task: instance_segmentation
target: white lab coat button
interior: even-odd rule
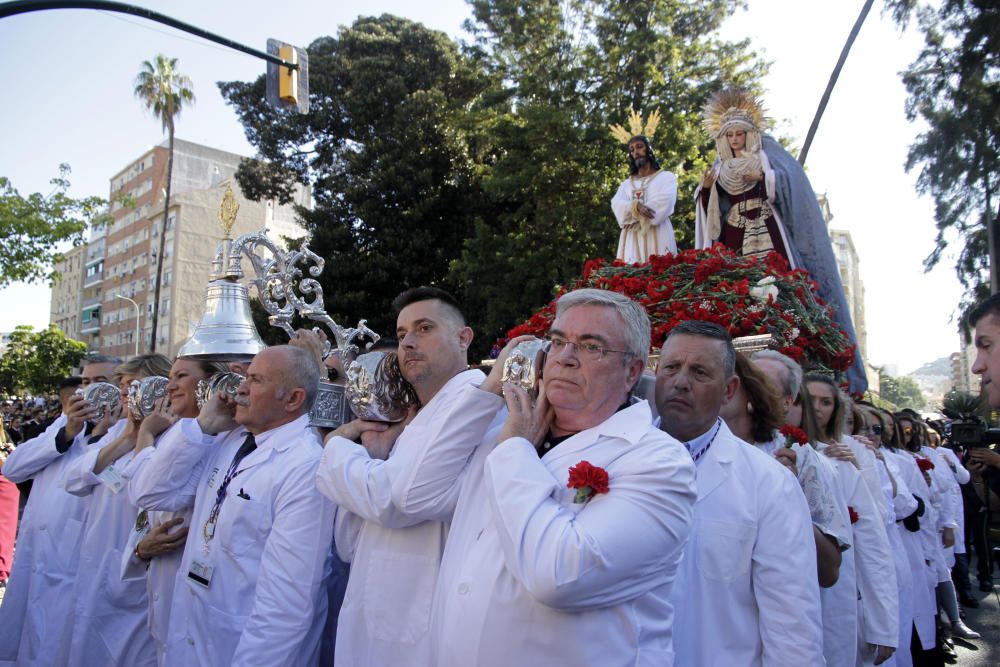
[[[458,590],[459,594],[464,595],[468,594],[470,589],[470,587],[465,583],[461,583],[458,588]]]

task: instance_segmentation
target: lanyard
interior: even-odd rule
[[[213,539],[216,525],[222,505],[226,498],[228,486],[242,470],[237,470],[239,463],[250,453],[256,449],[256,445],[253,434],[248,434],[246,439],[237,451],[230,466],[217,491],[215,502],[207,520],[203,527],[203,536],[206,544]]]

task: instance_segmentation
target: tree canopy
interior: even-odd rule
[[[51,267],[63,257],[58,249],[68,244],[77,245],[84,243],[84,233],[89,224],[101,224],[106,201],[96,196],[79,199],[68,196],[70,167],[61,163],[58,177],[50,181],[54,188],[50,194],[33,193],[25,197],[20,194],[8,178],[0,176],[0,237],[5,241],[0,246],[0,289],[16,281],[35,281],[55,278]]]
[[[880,386],[879,393],[882,398],[892,403],[900,409],[909,408],[915,410],[922,410],[926,404],[926,400],[918,384],[913,378],[905,376],[899,377],[891,376],[879,369],[879,380]]]
[[[932,5],[910,0],[890,0],[887,4],[902,25],[915,16],[926,42],[916,60],[902,75],[909,96],[905,107],[909,120],[922,119],[928,126],[910,146],[906,169],[918,169],[917,191],[930,194],[935,204],[934,214],[938,231],[935,246],[924,263],[928,270],[936,266],[955,236],[961,245],[955,267],[959,279],[966,289],[964,305],[969,305],[990,295],[990,226],[994,228],[993,253],[1000,249],[1000,61],[1000,4],[970,0],[943,0]],[[1000,266],[993,266],[994,275],[1000,272]]]
[[[220,83],[223,96],[237,111],[263,161],[243,162],[235,177],[250,198],[275,197],[287,201],[296,182],[311,185],[315,208],[297,211],[310,235],[310,247],[327,260],[322,280],[334,319],[350,321],[364,316],[383,331],[395,324],[388,306],[394,296],[409,286],[444,282],[450,259],[457,255],[463,239],[469,235],[481,192],[475,159],[476,138],[465,120],[471,109],[481,105],[487,79],[445,34],[407,20],[387,15],[376,18],[361,18],[334,37],[321,37],[309,45],[311,112],[302,116],[271,109],[263,103],[264,81]]]
[[[88,351],[85,343],[66,338],[65,334],[54,325],[37,332],[30,325],[17,326],[10,335],[8,345],[0,356],[0,392],[9,397],[48,393],[55,390],[59,381],[68,376],[73,368],[80,363]]]

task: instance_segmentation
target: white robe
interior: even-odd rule
[[[857,662],[858,666],[873,664],[875,656],[869,645],[879,645],[895,647],[899,640],[898,625],[899,612],[898,587],[894,552],[889,541],[887,526],[893,522],[892,498],[886,498],[883,488],[884,469],[872,451],[847,434],[843,441],[853,452],[859,464],[861,476],[868,493],[867,497],[857,496],[851,504],[859,514],[859,522],[854,526],[856,534],[863,533],[864,537],[858,537],[855,557],[861,560],[857,564],[860,625]],[[856,502],[863,506],[870,501],[872,510],[863,512]],[[873,513],[877,527],[869,522],[869,512]]]
[[[93,665],[132,667],[156,665],[155,648],[147,626],[147,606],[145,572],[123,579],[121,570],[122,556],[133,528],[138,510],[131,502],[124,486],[115,492],[93,472],[100,452],[117,438],[125,428],[127,420],[122,419],[98,442],[89,446],[66,470],[63,486],[67,492],[87,499],[89,506],[78,555],[80,565],[72,598],[73,620],[61,637],[60,654],[70,666],[89,667]],[[109,465],[122,474],[132,457],[131,451]]]
[[[841,551],[849,549],[853,538],[848,515],[843,508],[846,504],[839,500],[841,494],[833,466],[828,458],[819,454],[812,445],[793,445],[796,456],[796,470],[799,484],[807,501],[813,525],[817,527],[821,532],[835,540]],[[755,443],[756,448],[773,457],[779,449],[785,447],[785,437],[776,431],[773,440],[767,443]]]
[[[881,448],[888,473],[896,483],[896,493],[890,497],[892,511],[891,522],[887,524],[887,532],[893,552],[896,571],[899,606],[899,643],[896,651],[885,664],[889,667],[912,667],[912,656],[910,650],[914,614],[913,567],[920,569],[923,565],[922,561],[917,563],[912,562],[906,541],[909,539],[905,534],[910,532],[901,522],[917,510],[918,504],[910,490],[895,455],[889,449]]]
[[[724,423],[698,465],[694,524],[670,598],[677,610],[673,634],[677,665],[738,665],[745,667],[772,665],[823,665],[823,634],[814,538],[808,505],[795,477],[775,459],[735,437]]]
[[[937,605],[933,582],[930,581],[930,569],[926,561],[927,552],[925,547],[924,528],[925,524],[932,525],[930,504],[928,488],[913,456],[903,450],[892,451],[884,450],[887,458],[891,457],[900,473],[898,480],[902,482],[911,496],[919,497],[924,505],[924,515],[917,518],[922,530],[913,533],[900,524],[900,537],[905,550],[911,576],[912,614],[912,623],[916,628],[921,645],[925,649],[932,649],[936,642],[936,623]],[[913,512],[905,513],[906,507],[899,507],[897,511],[897,518],[901,520]],[[897,493],[897,498],[902,504],[903,500]]]
[[[644,179],[637,176],[625,180],[620,186],[612,200],[611,205],[621,231],[616,257],[628,263],[640,263],[648,261],[649,256],[653,254],[659,255],[677,252],[676,240],[670,217],[674,211],[677,197],[677,177],[672,173],[661,169],[648,179],[642,187]],[[642,217],[643,224],[633,215],[632,205],[636,199],[656,213],[651,220]]]
[[[971,477],[969,470],[965,468],[952,449],[946,448],[938,448],[940,456],[948,458],[952,464],[952,471],[959,486],[955,500],[957,527],[954,550],[955,554],[966,554],[965,539],[965,527],[964,502],[960,486],[969,482]]]
[[[195,665],[258,665],[295,667],[316,664],[327,607],[327,593],[323,577],[329,570],[335,507],[316,490],[314,480],[321,453],[320,444],[305,415],[256,437],[257,448],[241,460],[221,507],[213,539],[206,540],[203,528],[215,503],[217,491],[246,435],[240,428],[214,436],[203,435],[196,420],[183,419],[179,430],[163,435],[149,460],[131,479],[136,500],[145,508],[176,512],[193,504],[192,526],[178,573],[169,624],[165,665],[180,667]],[[207,588],[187,577],[195,560],[214,568]]]
[[[459,373],[446,383],[403,430],[385,461],[371,458],[363,446],[337,436],[327,443],[315,482],[320,491],[339,506],[336,541],[340,558],[352,566],[337,626],[335,665],[347,667],[431,664],[429,631],[431,603],[447,535],[450,513],[409,515],[400,511],[392,498],[408,494],[407,478],[419,474],[418,468],[425,465],[440,473],[439,464],[432,458],[435,451],[446,452],[457,446],[468,450],[480,442],[497,409],[490,395],[475,388],[486,378],[481,371],[471,370]]]
[[[573,435],[540,458],[530,442],[516,437],[498,443],[499,424],[488,433],[466,469],[438,580],[432,623],[435,639],[435,667],[507,667],[511,665],[543,665],[663,667],[674,663],[671,648],[672,606],[668,600],[681,551],[688,534],[694,498],[694,466],[681,444],[652,426],[648,404],[642,400],[618,412],[599,425]],[[609,472],[609,492],[574,504],[575,490],[567,487],[569,468],[585,460]],[[502,399],[492,397],[498,411]]]
[[[3,464],[3,476],[16,483],[33,479],[32,491],[25,506],[17,537],[16,552],[0,612],[0,664],[37,665],[55,664],[59,635],[72,618],[72,607],[66,602],[71,598],[78,568],[78,547],[88,506],[84,500],[66,493],[61,489],[61,480],[68,465],[82,454],[88,436],[81,431],[65,453],[60,453],[55,446],[56,435],[66,424],[66,415],[62,415],[41,434],[17,446]]]
[[[171,533],[190,526],[191,507],[175,512],[168,512],[142,509],[136,501],[131,480],[149,460],[155,450],[147,447],[130,462],[126,475],[129,479],[129,493],[132,504],[147,512],[148,527],[142,531],[134,530],[130,537],[129,546],[122,554],[122,566],[123,578],[145,575],[148,604],[148,627],[156,646],[158,664],[163,664],[168,634],[169,618],[176,578],[182,560],[184,544],[172,552],[157,556],[147,563],[138,560],[134,555],[135,546],[151,530],[175,518],[182,518],[184,523],[171,529]],[[171,426],[168,431],[180,428],[179,422]]]
[[[789,236],[776,202],[776,178],[775,173],[765,152],[762,149],[759,153],[761,159],[766,197],[780,233],[781,239],[788,253],[788,260],[791,268],[797,268]],[[710,233],[707,213],[702,204],[701,192],[702,187],[700,181],[695,193],[695,248],[700,249],[707,248],[719,241],[719,234],[714,236]],[[718,167],[714,166],[714,176],[718,177]],[[722,225],[725,225],[725,220],[721,220]]]
[[[859,614],[853,526],[850,521],[848,508],[851,504],[848,498],[854,495],[856,488],[863,485],[860,474],[851,464],[821,456],[828,463],[836,482],[835,494],[838,512],[851,530],[850,549],[843,552],[838,579],[834,586],[820,589],[823,619],[824,645],[824,655],[827,667],[850,667],[855,664],[859,634],[858,621]]]
[[[836,635],[843,639],[832,641],[831,628],[827,630],[827,644],[828,666],[855,665],[859,660],[859,653],[868,654],[868,644],[895,647],[899,641],[898,620],[899,616],[898,595],[894,560],[885,526],[886,516],[880,483],[875,468],[871,467],[878,490],[878,498],[873,498],[862,472],[847,462],[834,460],[846,502],[858,514],[858,521],[851,526],[854,534],[853,549],[844,553],[844,561],[850,558],[854,561],[845,568],[842,562],[840,579],[834,587],[824,590],[824,602],[830,609],[832,618],[838,618]],[[846,637],[853,632],[855,639],[854,643],[847,642]],[[822,451],[827,446],[820,442],[817,447]],[[848,618],[854,618],[853,625],[848,622]]]

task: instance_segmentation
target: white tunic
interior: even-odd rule
[[[913,583],[912,568],[920,569],[924,563],[912,563],[907,546],[905,533],[909,532],[901,522],[915,512],[918,508],[918,503],[910,491],[894,455],[885,447],[881,451],[885,460],[885,466],[895,482],[896,492],[890,499],[892,511],[891,521],[887,526],[887,532],[894,557],[896,571],[899,606],[899,643],[896,651],[886,663],[890,667],[912,667],[912,656],[910,650],[911,635],[914,620],[913,607]]]
[[[671,642],[673,609],[668,599],[681,551],[688,534],[694,497],[694,465],[679,443],[652,426],[648,404],[644,400],[616,413],[600,425],[575,434],[539,458],[530,441],[515,437],[497,444],[500,426],[493,427],[471,459],[461,490],[438,581],[433,616],[436,667],[508,667],[514,665],[668,666],[674,663]],[[609,472],[609,491],[582,504],[574,503],[575,490],[567,487],[569,468],[585,460]],[[493,397],[498,410],[502,399]]]
[[[858,519],[852,526],[854,537],[853,556],[856,576],[858,615],[858,645],[852,648],[857,659],[857,649],[868,644],[895,647],[899,642],[898,621],[899,615],[897,586],[893,556],[886,531],[886,511],[877,470],[872,463],[865,462],[860,473],[852,464],[840,461],[837,465],[847,502],[857,513]],[[879,496],[873,497],[869,489],[873,484]],[[822,443],[818,443],[821,452],[826,446]],[[863,473],[869,468],[869,476]]]
[[[33,485],[19,525],[14,562],[0,611],[0,664],[36,665],[55,664],[59,636],[72,617],[72,608],[66,601],[72,597],[78,565],[78,546],[86,516],[87,502],[62,490],[61,481],[67,466],[82,453],[87,437],[82,431],[64,454],[56,450],[55,437],[66,424],[66,415],[62,415],[41,434],[17,446],[3,464],[3,475],[16,484],[32,478]]]
[[[776,460],[734,436],[724,423],[697,467],[697,500],[691,538],[687,544],[671,598],[677,610],[673,635],[678,665],[738,665],[748,667],[763,665],[823,665],[821,615],[815,546],[809,509],[797,479]]]
[[[131,503],[124,485],[115,491],[93,472],[101,450],[117,438],[125,428],[127,420],[122,419],[98,442],[89,446],[83,454],[67,467],[64,485],[66,492],[86,498],[89,506],[78,555],[80,564],[73,595],[73,620],[64,633],[60,650],[68,665],[87,667],[94,665],[133,667],[156,664],[155,648],[147,626],[147,606],[145,572],[123,579],[121,569],[122,555],[135,522],[138,509]],[[121,473],[125,471],[132,456],[131,450],[108,466]]]
[[[843,552],[838,579],[834,586],[820,589],[822,609],[824,640],[824,655],[827,667],[850,667],[855,664],[859,640],[857,572],[855,567],[854,528],[850,521],[849,508],[852,502],[848,499],[856,495],[858,487],[862,487],[864,483],[858,470],[849,463],[822,456],[832,471],[837,484],[835,491],[839,512],[851,531],[850,539],[851,549]]]
[[[900,524],[900,537],[905,550],[911,576],[912,620],[924,649],[932,649],[936,642],[936,626],[937,604],[934,588],[934,583],[930,581],[923,535],[923,530],[912,532]],[[906,485],[906,489],[912,497],[919,497],[924,506],[924,515],[917,518],[922,528],[930,522],[929,496],[927,486],[913,456],[903,450],[892,451],[883,450],[888,458],[892,459],[900,474],[897,480]],[[905,500],[897,493],[896,499],[901,503],[897,510],[897,518],[901,520],[914,512],[905,512],[909,508],[903,505]]]
[[[677,195],[677,178],[673,173],[661,170],[648,177],[633,176],[622,183],[612,200],[611,205],[621,231],[616,257],[628,263],[646,262],[651,254],[659,255],[677,252],[676,240],[670,217],[674,211]],[[643,222],[649,221],[644,227],[632,211],[632,205],[637,200],[654,211],[656,215],[650,220],[642,217]]]
[[[955,543],[953,548],[948,548],[955,554],[966,554],[965,541],[964,503],[960,486],[970,482],[970,473],[958,459],[954,451],[946,447],[939,447],[935,449],[940,458],[947,464],[959,486],[951,486],[952,504],[954,511],[954,518],[957,525],[955,532]]]
[[[208,540],[203,529],[216,501],[216,493],[247,433],[240,428],[212,437],[202,433],[195,419],[181,419],[181,429],[163,435],[150,459],[131,480],[136,500],[146,508],[175,512],[193,504],[192,527],[178,574],[170,618],[165,664],[180,667],[195,665],[256,665],[297,667],[317,663],[327,604],[323,578],[330,555],[335,509],[315,488],[314,480],[321,453],[320,445],[305,416],[256,437],[257,448],[240,462],[221,507],[213,538]],[[195,561],[214,567],[207,588],[187,577]]]
[[[339,506],[336,541],[340,557],[351,564],[351,574],[338,621],[336,645],[336,664],[348,667],[431,664],[429,634],[431,603],[445,543],[450,508],[439,514],[403,514],[392,499],[408,493],[408,481],[423,465],[440,475],[443,470],[433,457],[457,447],[467,452],[480,442],[497,409],[490,395],[475,388],[486,378],[478,369],[461,372],[447,382],[403,430],[385,461],[371,458],[363,446],[337,436],[327,443],[315,482],[320,491]]]
[[[142,509],[136,501],[131,480],[149,460],[155,450],[151,447],[146,447],[130,463],[125,475],[130,478],[128,490],[132,503],[140,508],[140,512],[146,512],[147,528],[142,530],[134,530],[129,541],[130,547],[124,551],[122,565],[123,577],[145,575],[148,605],[148,627],[156,645],[158,661],[162,665],[168,634],[169,618],[176,578],[182,560],[184,544],[172,552],[157,556],[146,563],[139,561],[134,555],[135,546],[151,530],[175,518],[182,518],[184,523],[172,529],[171,533],[190,526],[191,508],[170,512]],[[179,422],[171,426],[168,431],[181,428]]]

